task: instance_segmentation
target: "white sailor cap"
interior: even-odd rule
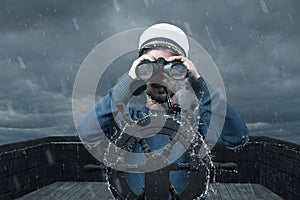
[[[165,23],[160,23],[151,26],[144,31],[140,37],[139,42],[139,50],[140,54],[142,53],[144,49],[153,48],[157,48],[161,47],[169,49],[180,55],[188,57],[189,46],[188,39],[186,35],[183,30],[176,26],[171,24]]]

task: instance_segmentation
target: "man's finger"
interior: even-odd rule
[[[186,61],[184,57],[182,56],[172,56],[168,58],[165,60],[170,62],[171,61],[176,61],[174,60],[178,61],[181,61],[182,62]]]
[[[140,63],[141,62],[147,60],[151,61],[155,61],[155,58],[154,57],[150,55],[145,54],[143,55],[139,58]]]

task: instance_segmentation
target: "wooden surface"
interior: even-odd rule
[[[263,186],[259,184],[250,184],[228,183],[216,183],[210,185],[207,197],[206,199],[209,200],[278,200],[282,199],[277,195]]]
[[[104,200],[115,200],[108,188],[107,184],[102,182],[56,182],[45,187],[19,198],[19,200],[35,200],[45,199],[57,200],[55,199],[64,200],[75,199]],[[224,183],[215,183],[210,185],[208,193],[206,199],[209,200],[255,200],[279,200],[283,198],[281,198],[266,188],[259,184],[252,184]]]
[[[17,199],[22,200],[58,200],[56,199],[63,200],[78,200],[87,199],[91,200],[95,199],[100,200],[113,200],[115,199],[110,192],[106,183],[102,182],[56,182],[51,184],[36,191],[30,193]]]

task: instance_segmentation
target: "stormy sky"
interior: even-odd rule
[[[72,91],[75,77],[80,65],[91,50],[102,41],[117,33],[135,28],[146,27],[159,22],[165,22],[172,23],[180,27],[191,37],[202,45],[216,63],[224,81],[227,97],[229,101],[245,120],[253,135],[265,135],[274,136],[292,141],[300,141],[298,134],[300,130],[300,96],[299,92],[300,80],[300,57],[299,15],[300,0],[226,0],[222,1],[216,0],[205,1],[201,0],[177,1],[141,0],[132,1],[110,0],[105,1],[51,0],[0,0],[0,143],[5,143],[49,135],[75,135],[76,131],[74,127],[72,115]],[[108,77],[116,78],[112,71]],[[130,66],[130,61],[121,64]]]

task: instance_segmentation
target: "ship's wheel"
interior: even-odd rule
[[[201,135],[192,128],[186,117],[180,122],[172,116],[158,115],[150,115],[139,120],[135,126],[127,126],[117,135],[117,139],[113,141],[115,145],[128,151],[133,151],[138,148],[145,156],[145,160],[140,164],[131,165],[123,161],[118,161],[119,165],[124,165],[124,171],[108,168],[106,172],[106,177],[113,195],[118,199],[128,199],[132,200],[137,199],[172,199],[191,200],[203,195],[208,187],[211,164],[212,163],[206,147]],[[152,137],[157,137],[164,136],[168,138],[168,143],[158,150],[151,149],[151,145],[148,145],[147,140]],[[143,179],[141,187],[142,189],[138,192],[134,191],[132,184],[139,184],[128,181],[128,174],[133,175],[131,174],[138,173],[142,174]],[[180,192],[176,187],[177,183],[173,181],[169,173],[180,173],[185,174],[189,177],[184,178],[185,183],[180,183],[185,186]],[[172,158],[172,152],[177,150],[178,146],[183,146],[185,151],[181,157],[185,157],[185,163]],[[164,121],[164,126],[159,125]],[[136,135],[132,134],[135,129]],[[126,134],[127,130],[130,134]],[[153,136],[153,132],[157,133]]]

